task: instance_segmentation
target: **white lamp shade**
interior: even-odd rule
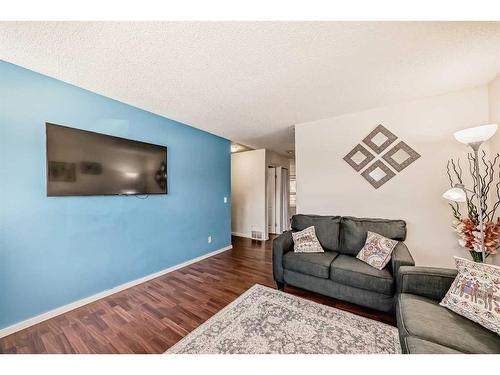
[[[494,135],[497,130],[498,126],[497,124],[487,124],[489,125],[484,125],[465,129],[455,132],[454,136],[456,140],[464,144],[479,143],[486,141]]]
[[[441,196],[446,199],[452,201],[461,203],[466,202],[466,192],[461,188],[459,188],[455,187],[448,190]]]

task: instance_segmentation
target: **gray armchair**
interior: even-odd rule
[[[439,303],[445,295],[453,282],[457,272],[456,270],[439,268],[400,266],[398,274],[398,293],[396,313],[398,327],[403,353],[426,354],[479,353],[500,353],[500,336],[476,323],[439,305]]]

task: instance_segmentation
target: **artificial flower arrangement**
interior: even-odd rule
[[[500,247],[500,217],[497,216],[497,210],[500,205],[500,154],[496,154],[493,161],[486,159],[486,153],[483,151],[479,161],[481,165],[478,176],[474,172],[475,156],[472,154],[468,154],[468,165],[470,173],[472,177],[473,186],[472,193],[466,195],[466,202],[467,212],[462,216],[458,202],[450,203],[454,215],[453,228],[458,236],[458,241],[460,245],[468,250],[473,260],[477,262],[484,262],[487,257],[491,255],[497,254]],[[450,159],[447,164],[447,173],[452,187],[458,184],[464,185],[463,178],[463,170],[459,160]],[[483,215],[483,223],[485,255],[485,260],[481,251],[481,240],[479,224],[479,210],[481,210]],[[480,186],[481,192],[481,198],[479,203],[477,197],[478,186]]]

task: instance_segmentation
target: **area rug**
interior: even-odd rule
[[[234,301],[178,342],[165,353],[170,354],[276,354],[280,353],[297,354],[351,354],[362,353],[397,354],[401,352],[397,329],[395,327],[314,302],[260,285],[254,285]]]

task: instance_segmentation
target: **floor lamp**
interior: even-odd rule
[[[479,218],[480,238],[480,248],[482,256],[482,262],[485,262],[486,256],[484,242],[484,229],[482,203],[483,196],[482,191],[481,180],[479,172],[479,150],[481,145],[492,137],[496,133],[498,126],[497,124],[489,124],[480,126],[469,128],[455,132],[454,136],[456,140],[471,147],[475,156],[475,162],[473,176],[477,180],[476,189],[478,191],[473,191],[465,188],[465,186],[461,184],[455,184],[454,187],[446,191],[443,195],[444,198],[451,201],[462,203],[467,201],[467,192],[470,192],[476,195],[477,199],[477,206]]]

